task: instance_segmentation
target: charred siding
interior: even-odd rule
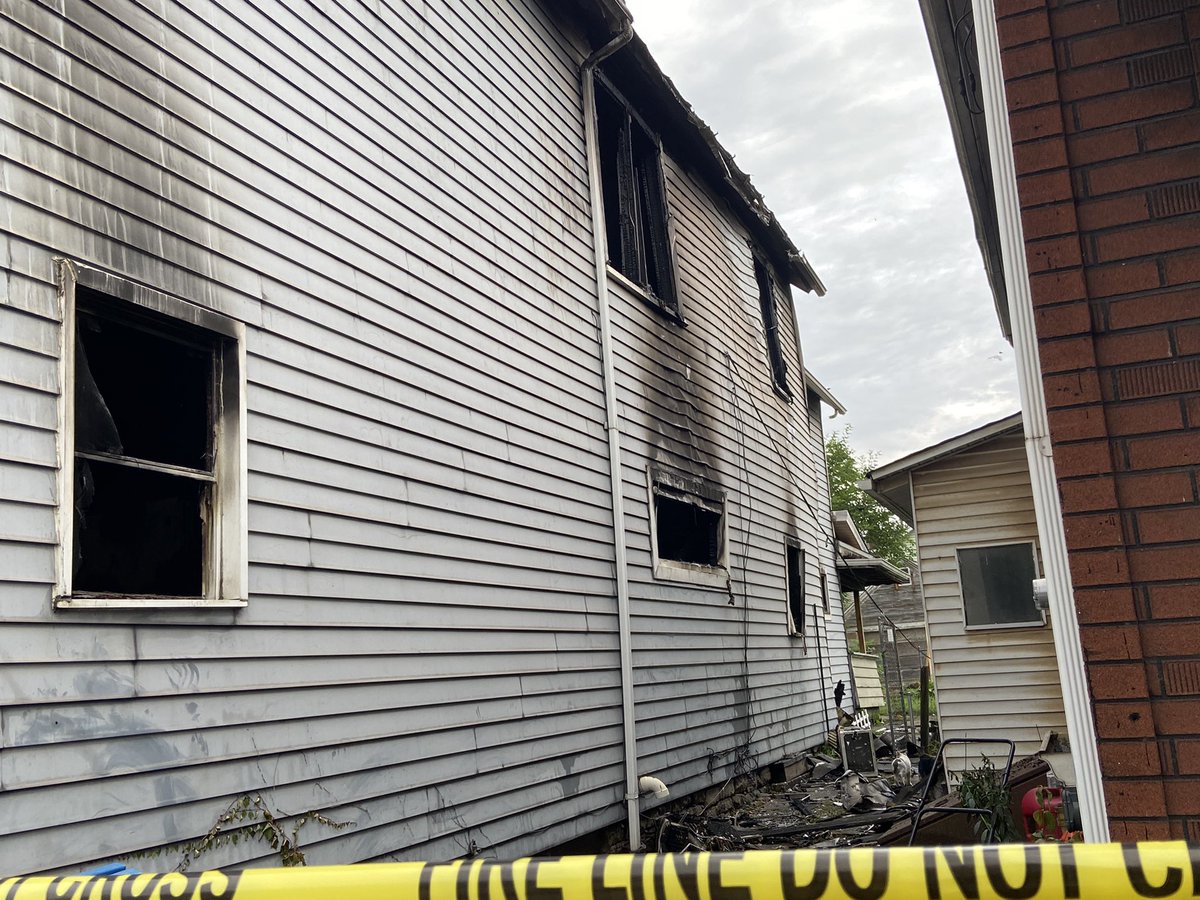
[[[33,0],[2,6],[5,60],[0,259],[6,290],[0,304],[0,703],[0,872],[68,869],[204,834],[232,798],[261,792],[271,807],[293,814],[314,808],[354,828],[304,831],[310,863],[535,852],[621,818],[621,725],[609,481],[578,65],[585,49],[535,0],[456,5],[278,0]],[[725,778],[739,761],[763,764],[819,740],[829,685],[845,675],[844,635],[815,615],[805,642],[786,635],[783,538],[789,534],[833,572],[818,403],[806,400],[799,364],[790,374],[795,400],[786,405],[771,390],[750,251],[732,215],[684,171],[668,164],[669,202],[678,235],[679,288],[691,325],[679,330],[635,297],[615,294],[642,768],[666,778],[676,796]],[[246,610],[54,612],[58,443],[60,311],[53,259],[62,256],[231,316],[246,324],[250,595]],[[706,477],[729,493],[732,593],[653,580],[649,565],[646,466],[652,462]],[[204,857],[205,866],[253,863],[260,848],[239,846]],[[790,304],[779,304],[786,356],[795,359]],[[808,591],[817,602],[817,567],[810,563]]]
[[[819,400],[806,396],[793,335],[793,309],[778,285],[780,328],[794,399],[785,403],[772,386],[751,251],[744,231],[724,205],[682,167],[664,157],[674,236],[679,297],[688,327],[669,321],[636,294],[618,285],[612,292],[622,428],[633,620],[640,765],[646,773],[670,772],[672,793],[697,789],[728,777],[740,765],[750,769],[820,741],[825,719],[823,699],[847,669],[831,543]],[[730,588],[695,587],[653,578],[646,467],[656,466],[705,479],[727,493]],[[806,550],[807,638],[790,637],[786,631],[785,538],[797,538]],[[819,611],[818,559],[830,574],[833,618]]]
[[[7,293],[0,310],[0,446],[3,745],[0,871],[69,867],[204,833],[233,796],[260,791],[280,811],[319,810],[356,826],[341,832],[306,829],[310,862],[363,860],[393,853],[437,859],[492,845],[501,856],[535,850],[616,819],[621,764],[610,514],[576,47],[536,2],[419,10],[401,3],[97,2],[6,4],[3,254]],[[59,320],[52,257],[69,257],[237,317],[247,323],[251,601],[244,613],[52,613]],[[217,853],[206,865],[243,859]]]

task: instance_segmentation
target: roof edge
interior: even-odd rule
[[[824,296],[827,288],[804,254],[796,247],[748,176],[736,163],[732,154],[720,144],[715,133],[695,112],[670,79],[660,68],[643,40],[636,34],[630,42],[607,59],[603,65],[607,72],[620,67],[645,88],[643,96],[653,104],[658,104],[667,117],[662,124],[678,130],[680,142],[690,154],[701,162],[705,175],[721,195],[734,206],[739,218],[791,284],[809,293]]]
[[[1020,428],[1023,422],[1022,413],[1018,412],[986,424],[913,453],[871,471],[867,475],[867,481],[875,482],[904,473],[942,459],[999,436],[1008,431]]]
[[[845,415],[847,411],[843,404],[835,397],[823,383],[814,376],[808,368],[803,367],[803,378],[806,388],[816,394],[819,398],[833,409],[836,415]]]

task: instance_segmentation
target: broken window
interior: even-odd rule
[[[782,348],[775,295],[770,271],[764,261],[756,257],[754,261],[755,274],[758,286],[762,319],[764,328],[768,359],[775,388],[784,397],[790,399],[791,395],[787,385],[787,368]]]
[[[726,544],[725,499],[723,493],[699,479],[660,473],[651,476],[653,554],[656,577],[691,581],[704,584],[726,584]]]
[[[805,604],[805,556],[802,548],[789,542],[786,546],[786,582],[788,605],[789,631],[794,635],[804,635],[806,623]]]
[[[64,466],[63,490],[73,497],[60,581],[58,605],[138,605],[154,605],[153,601],[240,602],[245,595],[239,532],[242,525],[240,370],[236,324],[226,318],[155,293],[146,303],[131,303],[78,284],[69,320],[75,328],[67,365],[73,385],[70,413],[71,456]],[[204,323],[220,325],[219,331],[204,327]]]
[[[957,549],[958,566],[963,598],[966,627],[1043,624],[1042,616],[1035,604],[1032,583],[1037,576],[1033,545],[1028,543]]]
[[[596,91],[597,128],[608,256],[608,262],[624,276],[644,289],[651,300],[666,312],[678,317],[679,311],[675,288],[668,227],[666,199],[658,141],[628,104],[614,90],[597,82]]]

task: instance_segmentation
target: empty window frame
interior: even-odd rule
[[[754,261],[755,275],[759,292],[760,306],[764,330],[768,361],[775,389],[784,398],[790,400],[792,396],[787,384],[787,368],[781,342],[778,313],[775,292],[769,268],[761,258],[755,256]]]
[[[596,113],[608,261],[613,268],[642,289],[654,304],[673,317],[680,318],[680,313],[675,286],[665,191],[659,142],[624,99],[605,83],[596,81]]]
[[[242,606],[246,595],[245,476],[242,326],[230,318],[92,270],[64,266],[64,456],[59,491],[70,503],[60,505],[60,563],[55,605],[62,607]]]
[[[649,475],[652,552],[655,578],[684,581],[704,585],[727,587],[728,581],[726,539],[726,505],[724,493],[702,480],[652,471]]]
[[[806,626],[805,583],[805,556],[803,548],[789,541],[785,546],[786,560],[786,584],[789,634],[800,636],[804,635]]]
[[[1033,543],[1024,542],[1009,544],[957,549],[957,561],[963,601],[966,628],[1027,626],[1044,624],[1044,619],[1034,603],[1032,582],[1037,576],[1036,563]]]

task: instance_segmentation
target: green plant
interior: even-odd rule
[[[168,845],[128,857],[132,859],[150,858],[178,852],[182,855],[174,871],[184,872],[196,858],[221,846],[236,845],[244,841],[262,841],[278,853],[282,867],[306,865],[305,855],[299,844],[299,833],[306,824],[314,822],[338,831],[350,826],[351,822],[335,822],[319,812],[309,810],[295,817],[288,828],[264,801],[261,795],[246,794],[235,799],[218,817],[207,833],[196,841]]]
[[[1065,816],[1060,806],[1053,805],[1054,794],[1048,787],[1040,786],[1035,790],[1035,797],[1038,807],[1033,813],[1033,818],[1037,828],[1032,835],[1035,841],[1041,843],[1071,843],[1082,842],[1083,837],[1082,831],[1071,831],[1067,829]]]
[[[1011,798],[1009,789],[1004,783],[1001,775],[986,755],[981,754],[981,764],[956,776],[960,782],[958,792],[964,806],[994,812],[995,826],[991,830],[991,817],[978,817],[973,826],[976,834],[982,842],[995,843],[1020,842],[1021,838],[1012,819],[1010,808]]]

